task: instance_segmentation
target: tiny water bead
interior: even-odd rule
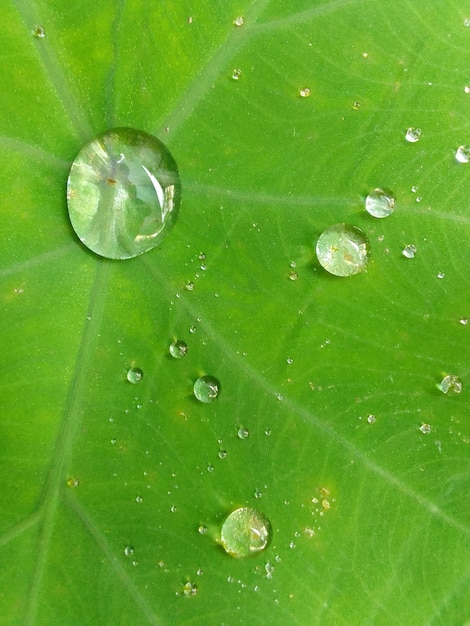
[[[363,231],[357,227],[342,223],[331,226],[320,235],[316,245],[316,253],[318,260],[324,269],[330,273],[337,276],[349,276],[354,275],[364,270],[367,264],[368,258],[368,241]]]
[[[406,141],[410,143],[414,143],[418,142],[421,137],[422,132],[420,128],[417,128],[411,127],[407,129],[405,137]]]
[[[403,248],[402,253],[404,257],[411,259],[415,257],[417,250],[416,246],[412,244],[408,244]]]
[[[114,128],[103,133],[85,145],[74,160],[69,175],[67,185],[67,201],[70,220],[77,235],[84,245],[100,256],[113,259],[128,259],[144,253],[158,245],[176,221],[181,197],[180,179],[177,166],[172,156],[164,144],[150,134],[131,128]]]
[[[183,587],[183,595],[186,597],[192,597],[196,595],[197,595],[198,589],[196,584],[192,582],[188,581]]]
[[[461,393],[463,386],[461,381],[459,377],[455,375],[446,375],[437,386],[439,390],[446,394],[453,395],[457,395]]]
[[[134,553],[134,549],[132,546],[128,545],[124,547],[124,555],[128,557],[132,556]]]
[[[424,434],[429,434],[431,431],[431,427],[429,424],[425,423],[423,423],[419,428],[420,431]]]
[[[308,98],[311,94],[311,89],[308,87],[304,87],[300,89],[299,90],[299,95],[303,98]]]
[[[34,38],[40,39],[45,38],[46,34],[45,29],[41,26],[35,26],[31,31]]]
[[[249,436],[249,430],[243,427],[240,427],[237,432],[237,435],[239,439],[247,439]]]
[[[240,77],[242,73],[241,69],[237,68],[235,68],[232,73],[232,79],[235,80],[239,80]]]
[[[221,531],[221,543],[226,552],[231,556],[235,558],[244,558],[252,556],[265,550],[271,540],[272,532],[271,523],[265,515],[258,510],[250,507],[242,507],[234,511],[227,517],[222,526]]]
[[[395,198],[391,193],[380,188],[376,188],[370,192],[366,198],[365,203],[365,208],[368,213],[374,217],[379,218],[383,218],[387,217],[393,213],[395,204]]]
[[[194,395],[200,402],[205,403],[210,403],[218,397],[220,393],[220,383],[215,377],[206,375],[200,377],[195,381],[193,389]]]
[[[238,27],[242,26],[243,25],[245,21],[243,16],[239,15],[233,20],[233,24]]]
[[[180,359],[186,356],[188,352],[188,348],[187,344],[183,341],[179,340],[174,340],[169,347],[169,352],[172,357],[176,359]]]
[[[127,372],[126,379],[127,377],[128,382],[133,383],[131,384],[136,384],[142,380],[143,376],[144,375],[142,370],[138,368],[134,367],[131,367]]]
[[[455,156],[456,160],[460,163],[468,163],[470,159],[470,147],[465,145],[461,145],[457,150]]]

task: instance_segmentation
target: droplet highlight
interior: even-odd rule
[[[460,163],[468,163],[470,159],[470,147],[465,145],[460,145],[455,154],[455,156],[456,160]]]
[[[231,556],[235,558],[244,558],[252,556],[265,550],[271,540],[272,532],[271,524],[267,517],[258,510],[250,507],[244,507],[235,510],[227,517],[222,526],[221,531],[221,543],[226,552]]]
[[[304,87],[300,89],[299,90],[299,94],[302,98],[306,98],[310,97],[311,93],[311,89],[308,87]]]
[[[402,253],[404,257],[411,259],[415,257],[417,250],[416,246],[412,244],[408,244],[403,248]]]
[[[363,271],[366,267],[368,260],[368,241],[363,231],[358,227],[342,223],[331,226],[320,235],[316,245],[316,254],[319,262],[324,269],[333,275],[345,277],[354,275]]]
[[[417,128],[411,127],[407,129],[405,136],[406,141],[410,143],[415,143],[419,141],[421,137],[422,132],[420,128]]]
[[[220,383],[215,377],[211,376],[201,376],[195,381],[193,389],[194,395],[200,402],[205,403],[210,403],[214,401],[220,394]]]
[[[376,188],[370,192],[366,198],[365,203],[365,208],[368,213],[374,217],[379,218],[386,218],[394,212],[395,202],[395,198],[391,193],[380,188]]]
[[[165,145],[150,134],[131,128],[115,128],[105,132],[85,145],[74,160],[69,175],[67,185],[67,201],[70,220],[77,235],[84,245],[100,256],[113,259],[128,259],[149,251],[160,243],[174,224],[178,213],[181,195],[180,179],[176,163]]]
[[[176,359],[180,359],[186,356],[188,352],[188,348],[187,344],[183,341],[179,340],[174,340],[169,347],[169,352],[172,357]]]

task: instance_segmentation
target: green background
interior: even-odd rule
[[[461,2],[264,0],[116,1],[3,0],[0,115],[0,281],[2,348],[0,447],[0,624],[312,625],[401,624],[463,625],[470,620],[470,429],[468,419],[470,328],[459,321],[469,316],[469,167],[454,160],[457,147],[470,141],[470,28]],[[67,174],[73,159],[86,141],[113,126],[131,126],[154,134],[169,147],[180,168],[184,196],[177,224],[158,249],[123,262],[103,259],[84,249],[70,227],[65,198]],[[366,274],[335,279],[320,268],[314,254],[315,239],[331,224],[346,221],[362,228],[370,238],[371,258]],[[217,543],[221,522],[237,506],[253,506],[269,517],[274,531],[269,549],[251,560],[233,560]],[[375,186],[394,191],[397,211],[380,221],[364,213],[364,197]],[[201,373],[216,376],[223,386],[220,397],[208,406],[192,397],[192,383]],[[435,387],[445,373],[461,377],[462,394],[448,397]],[[175,337],[189,343],[188,356],[178,362],[168,355],[168,345]],[[129,366],[141,367],[145,378],[136,386],[125,381]],[[422,128],[421,141],[411,145],[403,138],[409,126]],[[416,258],[407,259],[400,253],[406,244],[417,245]],[[182,589],[187,582],[197,585],[196,594],[186,598]],[[39,24],[47,35],[38,39],[30,33]],[[237,438],[240,426],[249,430],[248,439]],[[429,435],[418,430],[423,422],[432,425]],[[246,19],[242,27],[232,25],[238,14]],[[298,96],[304,86],[312,90],[309,98]]]

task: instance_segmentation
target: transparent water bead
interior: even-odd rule
[[[226,552],[231,556],[235,558],[245,558],[261,552],[266,549],[270,541],[272,535],[272,531],[270,522],[266,516],[258,510],[250,507],[244,507],[235,510],[227,517],[222,526],[221,531],[221,543]]]
[[[368,241],[363,231],[357,227],[342,223],[331,226],[320,235],[316,245],[316,252],[318,260],[324,269],[330,273],[337,276],[350,276],[358,273],[364,270],[367,264],[368,258]]]
[[[421,136],[422,132],[420,128],[417,128],[411,127],[407,129],[405,137],[406,141],[410,143],[414,143],[418,142]]]
[[[195,381],[193,389],[195,397],[201,402],[206,403],[210,403],[217,398],[220,393],[220,383],[215,377],[211,376],[201,376]]]
[[[128,370],[128,371],[126,376],[128,381],[133,384],[136,384],[142,380],[143,376],[143,371],[139,368],[133,367]]]
[[[470,147],[465,145],[461,145],[457,150],[455,156],[456,160],[460,163],[468,163],[470,159]]]
[[[232,73],[232,79],[235,80],[239,80],[240,77],[242,73],[241,69],[237,68],[235,68]]]
[[[233,24],[238,27],[242,26],[243,25],[245,21],[243,16],[242,15],[239,15],[233,20]]]
[[[411,259],[415,257],[417,250],[416,246],[412,244],[408,244],[403,248],[402,253],[404,257]]]
[[[311,94],[311,89],[308,87],[304,87],[299,90],[299,95],[303,98],[308,98]]]
[[[187,355],[188,347],[186,343],[180,340],[175,340],[170,344],[169,348],[169,352],[172,357],[178,359],[180,359]]]
[[[41,26],[35,26],[32,31],[32,32],[33,37],[40,39],[45,38],[46,34],[45,29]]]
[[[451,395],[459,395],[462,391],[462,383],[458,376],[454,375],[446,375],[442,380],[437,386],[443,393]]]
[[[395,199],[391,193],[380,188],[376,188],[367,195],[365,202],[365,208],[368,213],[374,217],[379,218],[385,218],[392,214],[394,210]]]
[[[67,183],[67,200],[69,215],[73,228],[80,239],[89,249],[101,256],[114,259],[126,259],[140,255],[158,245],[176,221],[181,195],[180,179],[177,166],[166,146],[153,136],[141,131],[130,128],[117,128],[106,131],[85,145],[72,164]]]

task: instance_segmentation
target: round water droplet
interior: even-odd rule
[[[197,331],[197,327],[194,325],[193,325],[189,328],[189,332],[192,334],[195,334]]]
[[[194,282],[190,281],[187,281],[185,284],[185,289],[188,291],[193,291],[195,287],[195,286]]]
[[[417,253],[417,248],[413,244],[409,244],[404,247],[404,248],[402,252],[403,256],[410,259],[415,257],[416,251]]]
[[[429,424],[425,423],[423,423],[419,428],[420,431],[424,434],[429,434],[431,431],[431,427]]]
[[[368,213],[374,217],[379,218],[384,218],[392,214],[394,210],[395,200],[391,193],[380,188],[376,188],[367,195],[365,202],[365,208]]]
[[[179,340],[175,340],[170,344],[169,348],[169,352],[171,356],[177,359],[183,358],[188,352],[188,345],[184,342]]]
[[[371,414],[369,414],[367,418],[367,422],[370,424],[372,424],[376,422],[376,418],[375,415]]]
[[[196,595],[198,590],[196,584],[188,581],[183,587],[183,595],[186,597],[192,597]]]
[[[143,376],[143,372],[142,370],[138,368],[133,367],[128,370],[127,375],[127,377],[126,375],[128,381],[133,384],[136,384],[142,380]]]
[[[193,390],[196,398],[201,402],[206,403],[210,403],[218,397],[220,393],[220,383],[215,377],[211,376],[201,376],[195,381]]]
[[[311,94],[311,89],[308,87],[304,87],[299,90],[299,95],[303,98],[308,98]]]
[[[270,522],[264,514],[253,508],[246,507],[237,509],[230,514],[222,525],[221,532],[221,543],[227,553],[234,558],[243,558],[251,556],[264,550],[268,545],[272,535],[272,531]]]
[[[459,395],[462,391],[462,383],[457,375],[446,375],[437,386],[443,393],[451,395]]]
[[[208,528],[204,525],[200,525],[198,528],[198,533],[202,535],[203,535],[207,534],[208,530]]]
[[[31,31],[33,36],[36,38],[41,39],[45,37],[46,36],[45,29],[41,26],[35,26],[33,30]]]
[[[74,477],[70,477],[67,481],[67,486],[70,488],[76,488],[78,487],[80,483],[78,478]]]
[[[241,69],[237,68],[235,68],[232,73],[232,79],[235,80],[239,80],[240,77],[242,73]]]
[[[459,321],[460,324],[464,326],[467,326],[469,322],[468,318],[461,318]]]
[[[241,427],[240,427],[237,432],[237,434],[238,438],[243,439],[245,439],[249,437],[249,433],[248,429]]]
[[[288,276],[291,281],[296,281],[298,278],[298,273],[294,271],[290,271]]]
[[[456,160],[460,163],[468,163],[470,159],[470,147],[465,145],[461,145],[457,150],[455,156]]]
[[[470,86],[468,85],[467,84],[464,88],[464,91],[466,94],[470,93]]]
[[[243,16],[239,15],[234,19],[233,24],[238,27],[242,26],[243,25],[245,21]]]
[[[132,556],[134,553],[134,549],[132,546],[128,545],[129,546],[125,546],[124,551],[124,555],[128,557]]]
[[[353,110],[359,110],[361,106],[360,102],[356,101],[353,104]]]
[[[221,459],[225,459],[227,456],[227,451],[225,450],[220,450],[218,453],[218,457]]]
[[[67,201],[70,219],[77,235],[86,246],[99,255],[114,259],[126,259],[137,256],[155,247],[165,236],[176,220],[180,202],[181,190],[177,166],[166,146],[153,136],[141,131],[130,128],[117,128],[105,132],[84,146],[72,164],[67,184]]]
[[[135,501],[139,504],[143,502],[143,498],[140,496],[136,496]]]
[[[405,137],[406,141],[410,143],[414,143],[418,142],[421,136],[422,132],[420,128],[417,128],[411,127],[407,129]]]
[[[368,258],[368,244],[367,239],[362,230],[357,227],[351,225],[340,223],[332,226],[325,230],[320,236],[316,245],[316,252],[318,260],[324,269],[330,273],[337,276],[350,276],[358,273],[364,270],[367,264]]]

